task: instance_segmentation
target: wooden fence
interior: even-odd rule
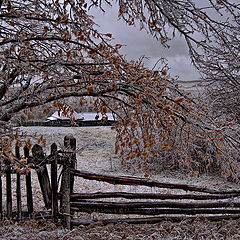
[[[99,220],[104,224],[121,222],[134,223],[156,223],[164,220],[181,221],[187,218],[192,219],[196,218],[213,220],[230,219],[240,218],[240,202],[238,198],[240,195],[240,189],[223,190],[219,190],[203,187],[185,184],[181,184],[162,182],[144,178],[104,175],[80,171],[75,169],[70,169],[70,171],[75,177],[79,177],[91,180],[102,181],[112,184],[131,185],[145,186],[158,188],[179,190],[183,190],[186,194],[141,193],[117,192],[74,193],[70,194],[71,198],[69,203],[71,212],[86,212],[90,213],[95,212],[111,214],[127,214],[157,216],[157,217],[124,218],[106,219]],[[132,202],[126,201],[113,201],[109,202],[105,201],[93,201],[93,199],[105,199],[108,198],[141,199],[145,201]],[[65,224],[68,225],[90,224],[97,220],[64,219],[70,222]],[[146,201],[151,199],[153,201]],[[190,194],[189,192],[194,192]]]
[[[20,173],[19,173],[11,168],[11,164],[9,160],[5,160],[5,161],[0,163],[0,219],[4,219],[2,218],[6,217],[9,219],[22,219],[23,215],[22,209],[21,194],[21,188]],[[28,210],[27,212],[29,216],[33,213],[33,198],[32,193],[31,176],[31,172],[27,172],[25,179],[26,183],[27,199],[27,206]],[[12,204],[12,175],[16,173],[16,186],[17,206],[17,210],[15,214],[14,215],[16,216],[13,216]],[[6,207],[4,212],[3,201],[3,189],[2,176],[5,175],[6,179],[6,188],[5,186],[6,194]],[[29,160],[29,149],[26,147],[24,147],[24,154],[25,158]],[[15,150],[15,154],[16,158],[20,158],[20,151],[19,147],[16,146]]]
[[[64,166],[75,168],[76,158],[76,154],[72,152],[76,149],[76,139],[72,137],[64,137],[64,150],[58,151],[56,143],[52,143],[50,153],[47,157],[40,145],[36,144],[31,148],[31,152],[26,146],[22,149],[16,145],[15,152],[16,161],[20,160],[20,151],[21,149],[26,160],[24,171],[15,168],[16,164],[12,164],[9,159],[0,162],[0,219],[21,220],[28,218],[52,218],[56,223],[62,216],[59,211],[58,182],[58,165],[63,165],[62,176],[63,174],[60,191],[66,191],[64,175],[66,175]],[[38,182],[41,189],[43,199],[45,207],[49,211],[34,211],[34,197],[32,189],[33,181],[33,177],[32,175],[33,171],[36,171]],[[25,185],[27,202],[27,211],[22,211],[22,193],[23,185]],[[13,195],[15,191],[17,204],[16,210],[13,210]],[[13,189],[13,175],[16,175],[16,189]],[[25,175],[25,182],[20,177],[23,171]],[[73,189],[73,177],[70,178],[71,189]],[[6,179],[5,184],[5,190],[3,186],[3,175]],[[5,207],[3,204],[3,199],[5,195]],[[47,169],[48,165],[50,169],[50,178],[49,173]],[[62,201],[60,201],[61,205]]]
[[[2,199],[3,193],[2,180],[0,175],[0,217],[18,220],[24,219],[25,217],[46,218],[51,218],[56,222],[61,222],[65,227],[70,228],[76,225],[85,225],[90,224],[96,221],[100,221],[104,224],[121,222],[134,223],[156,223],[164,220],[179,221],[187,218],[192,219],[196,218],[213,220],[230,219],[235,219],[240,218],[240,189],[218,190],[204,187],[185,184],[161,182],[154,180],[143,178],[99,174],[82,171],[75,169],[76,157],[76,139],[72,137],[65,137],[64,142],[65,150],[58,150],[56,144],[51,145],[51,154],[46,157],[40,145],[34,145],[31,150],[31,156],[28,148],[24,147],[24,155],[28,162],[30,167],[36,170],[44,202],[48,212],[35,212],[33,204],[32,183],[31,170],[25,176],[27,196],[27,212],[22,211],[20,174],[11,168],[10,162],[5,162],[2,166],[1,172],[6,175],[6,208],[4,212]],[[152,193],[112,192],[77,193],[73,191],[75,178],[82,178],[90,180],[101,181],[113,184],[142,186],[176,190],[177,194]],[[74,218],[74,212],[85,212],[90,213],[94,212],[108,214],[140,215],[140,217],[114,218],[93,220],[89,219],[80,219]],[[12,185],[11,175],[16,173],[16,182],[17,210],[13,213],[12,206]],[[58,182],[57,165],[62,165],[61,180],[61,185],[58,187]],[[16,157],[20,159],[20,150],[16,146]],[[50,164],[50,172],[51,177],[49,177],[47,169],[47,164]],[[112,201],[106,201],[109,197]],[[138,198],[138,201],[131,201]]]

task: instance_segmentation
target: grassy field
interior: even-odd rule
[[[39,222],[31,221],[24,223],[12,225],[10,222],[2,222],[2,227],[0,227],[0,239],[62,239],[95,240],[99,239],[106,240],[116,240],[125,239],[132,240],[179,239],[240,239],[240,220],[221,221],[213,222],[196,220],[192,221],[187,220],[179,223],[174,223],[167,221],[157,224],[130,225],[123,223],[119,223],[115,225],[104,226],[96,224],[86,227],[81,226],[71,231],[65,230],[49,222],[43,221]],[[119,175],[133,175],[132,171],[123,168],[119,163],[118,159],[114,154],[114,140],[115,132],[108,127],[60,128],[38,127],[24,127],[20,130],[32,134],[43,135],[46,141],[46,152],[49,152],[49,147],[51,143],[56,142],[61,148],[63,145],[63,138],[67,135],[74,136],[77,140],[77,149],[79,150],[77,154],[77,168],[86,171]],[[169,173],[152,173],[151,178],[161,181],[165,181],[179,183],[188,183],[197,185],[224,189],[235,188],[239,186],[218,176],[206,175],[199,176],[183,175],[176,172]],[[174,193],[175,190],[151,188],[147,187],[125,186],[112,185],[107,183],[78,179],[75,183],[75,192],[117,191],[136,192],[151,192]],[[40,210],[44,209],[42,198],[36,175],[34,173],[34,204],[36,209]],[[94,214],[80,214],[79,217],[92,219],[110,217],[119,217],[114,215]],[[134,175],[143,177],[141,171],[135,171]],[[26,199],[24,207],[26,208]]]

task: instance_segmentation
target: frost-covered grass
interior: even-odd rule
[[[144,173],[140,170],[134,168],[128,169],[121,166],[119,159],[114,154],[115,132],[111,127],[107,127],[102,127],[21,127],[20,131],[25,132],[30,135],[36,135],[37,137],[31,140],[32,144],[37,143],[37,139],[41,136],[46,140],[46,144],[45,148],[46,154],[49,154],[51,144],[55,141],[60,148],[63,147],[63,140],[66,135],[74,136],[77,141],[77,150],[79,150],[77,154],[77,169],[91,172],[121,175],[133,175],[143,177]],[[154,179],[162,181],[187,183],[216,188],[237,188],[239,185],[227,181],[221,176],[208,175],[206,174],[197,176],[191,173],[185,174],[175,171],[161,172],[157,171],[151,173],[150,177]],[[102,182],[91,181],[79,178],[77,178],[75,182],[75,191],[78,192],[113,191],[153,192],[170,191],[168,190],[163,190],[155,188],[113,185]],[[40,189],[35,171],[35,170],[32,171],[33,181],[33,190],[36,197],[35,205],[41,209],[43,205]],[[15,187],[15,176],[13,176],[13,190]],[[25,192],[25,184],[21,187]],[[24,176],[21,177],[24,181]],[[14,199],[16,196],[14,192]]]
[[[58,229],[50,223],[36,223],[32,222],[27,225],[22,224],[18,225],[7,225],[0,228],[0,239],[78,239],[82,240],[93,239],[140,239],[183,239],[240,239],[239,221],[222,221],[214,223],[207,221],[195,221],[184,221],[180,223],[163,222],[163,223],[151,225],[135,225],[121,224],[105,226],[93,225],[89,227],[81,227],[70,232]],[[54,127],[21,127],[20,130],[32,134],[43,135],[46,141],[46,145],[45,149],[49,150],[51,143],[56,142],[59,146],[63,146],[63,138],[67,135],[73,135],[77,140],[77,149],[82,149],[77,155],[77,168],[81,170],[102,173],[121,175],[134,175],[142,177],[143,173],[140,171],[134,171],[122,168],[118,160],[114,155],[114,140],[115,132],[109,127],[62,127],[58,128]],[[189,174],[184,175],[177,172],[166,172],[164,173],[152,173],[151,178],[161,181],[178,183],[187,183],[214,188],[219,188],[223,189],[232,188],[238,188],[238,185],[227,181],[223,178],[219,176],[209,175],[204,175],[196,176]],[[134,192],[149,192],[176,193],[175,190],[153,188],[145,187],[113,185],[101,182],[93,181],[77,178],[75,181],[75,192],[119,191]],[[36,175],[33,170],[34,206],[36,210],[43,210],[44,208],[40,190]],[[102,214],[100,215],[94,214],[80,214],[80,217],[92,219],[102,217],[107,218]],[[26,209],[26,197],[23,203]],[[13,181],[13,189],[15,185],[15,178]]]

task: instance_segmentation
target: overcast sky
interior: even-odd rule
[[[165,57],[168,61],[169,66],[172,70],[170,72],[172,76],[179,76],[179,80],[184,81],[195,80],[199,79],[199,75],[195,70],[190,61],[187,48],[185,42],[181,37],[177,37],[170,43],[171,45],[170,49],[165,48],[151,36],[146,34],[145,30],[139,31],[139,27],[129,26],[122,20],[118,20],[117,13],[117,8],[115,7],[110,8],[106,6],[105,13],[101,12],[97,9],[91,8],[90,13],[92,15],[95,17],[95,21],[100,27],[100,31],[103,33],[113,33],[114,43],[119,43],[127,46],[122,47],[121,53],[123,53],[130,60],[135,60],[139,58],[144,55],[149,58],[144,63],[150,68],[152,68],[160,57]]]

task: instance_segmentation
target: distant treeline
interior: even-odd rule
[[[87,121],[79,120],[75,121],[74,123],[69,120],[55,120],[53,121],[24,121],[19,124],[21,126],[39,126],[64,127],[78,127],[97,126],[112,126],[117,121],[111,120],[104,121],[98,120],[85,120]]]

